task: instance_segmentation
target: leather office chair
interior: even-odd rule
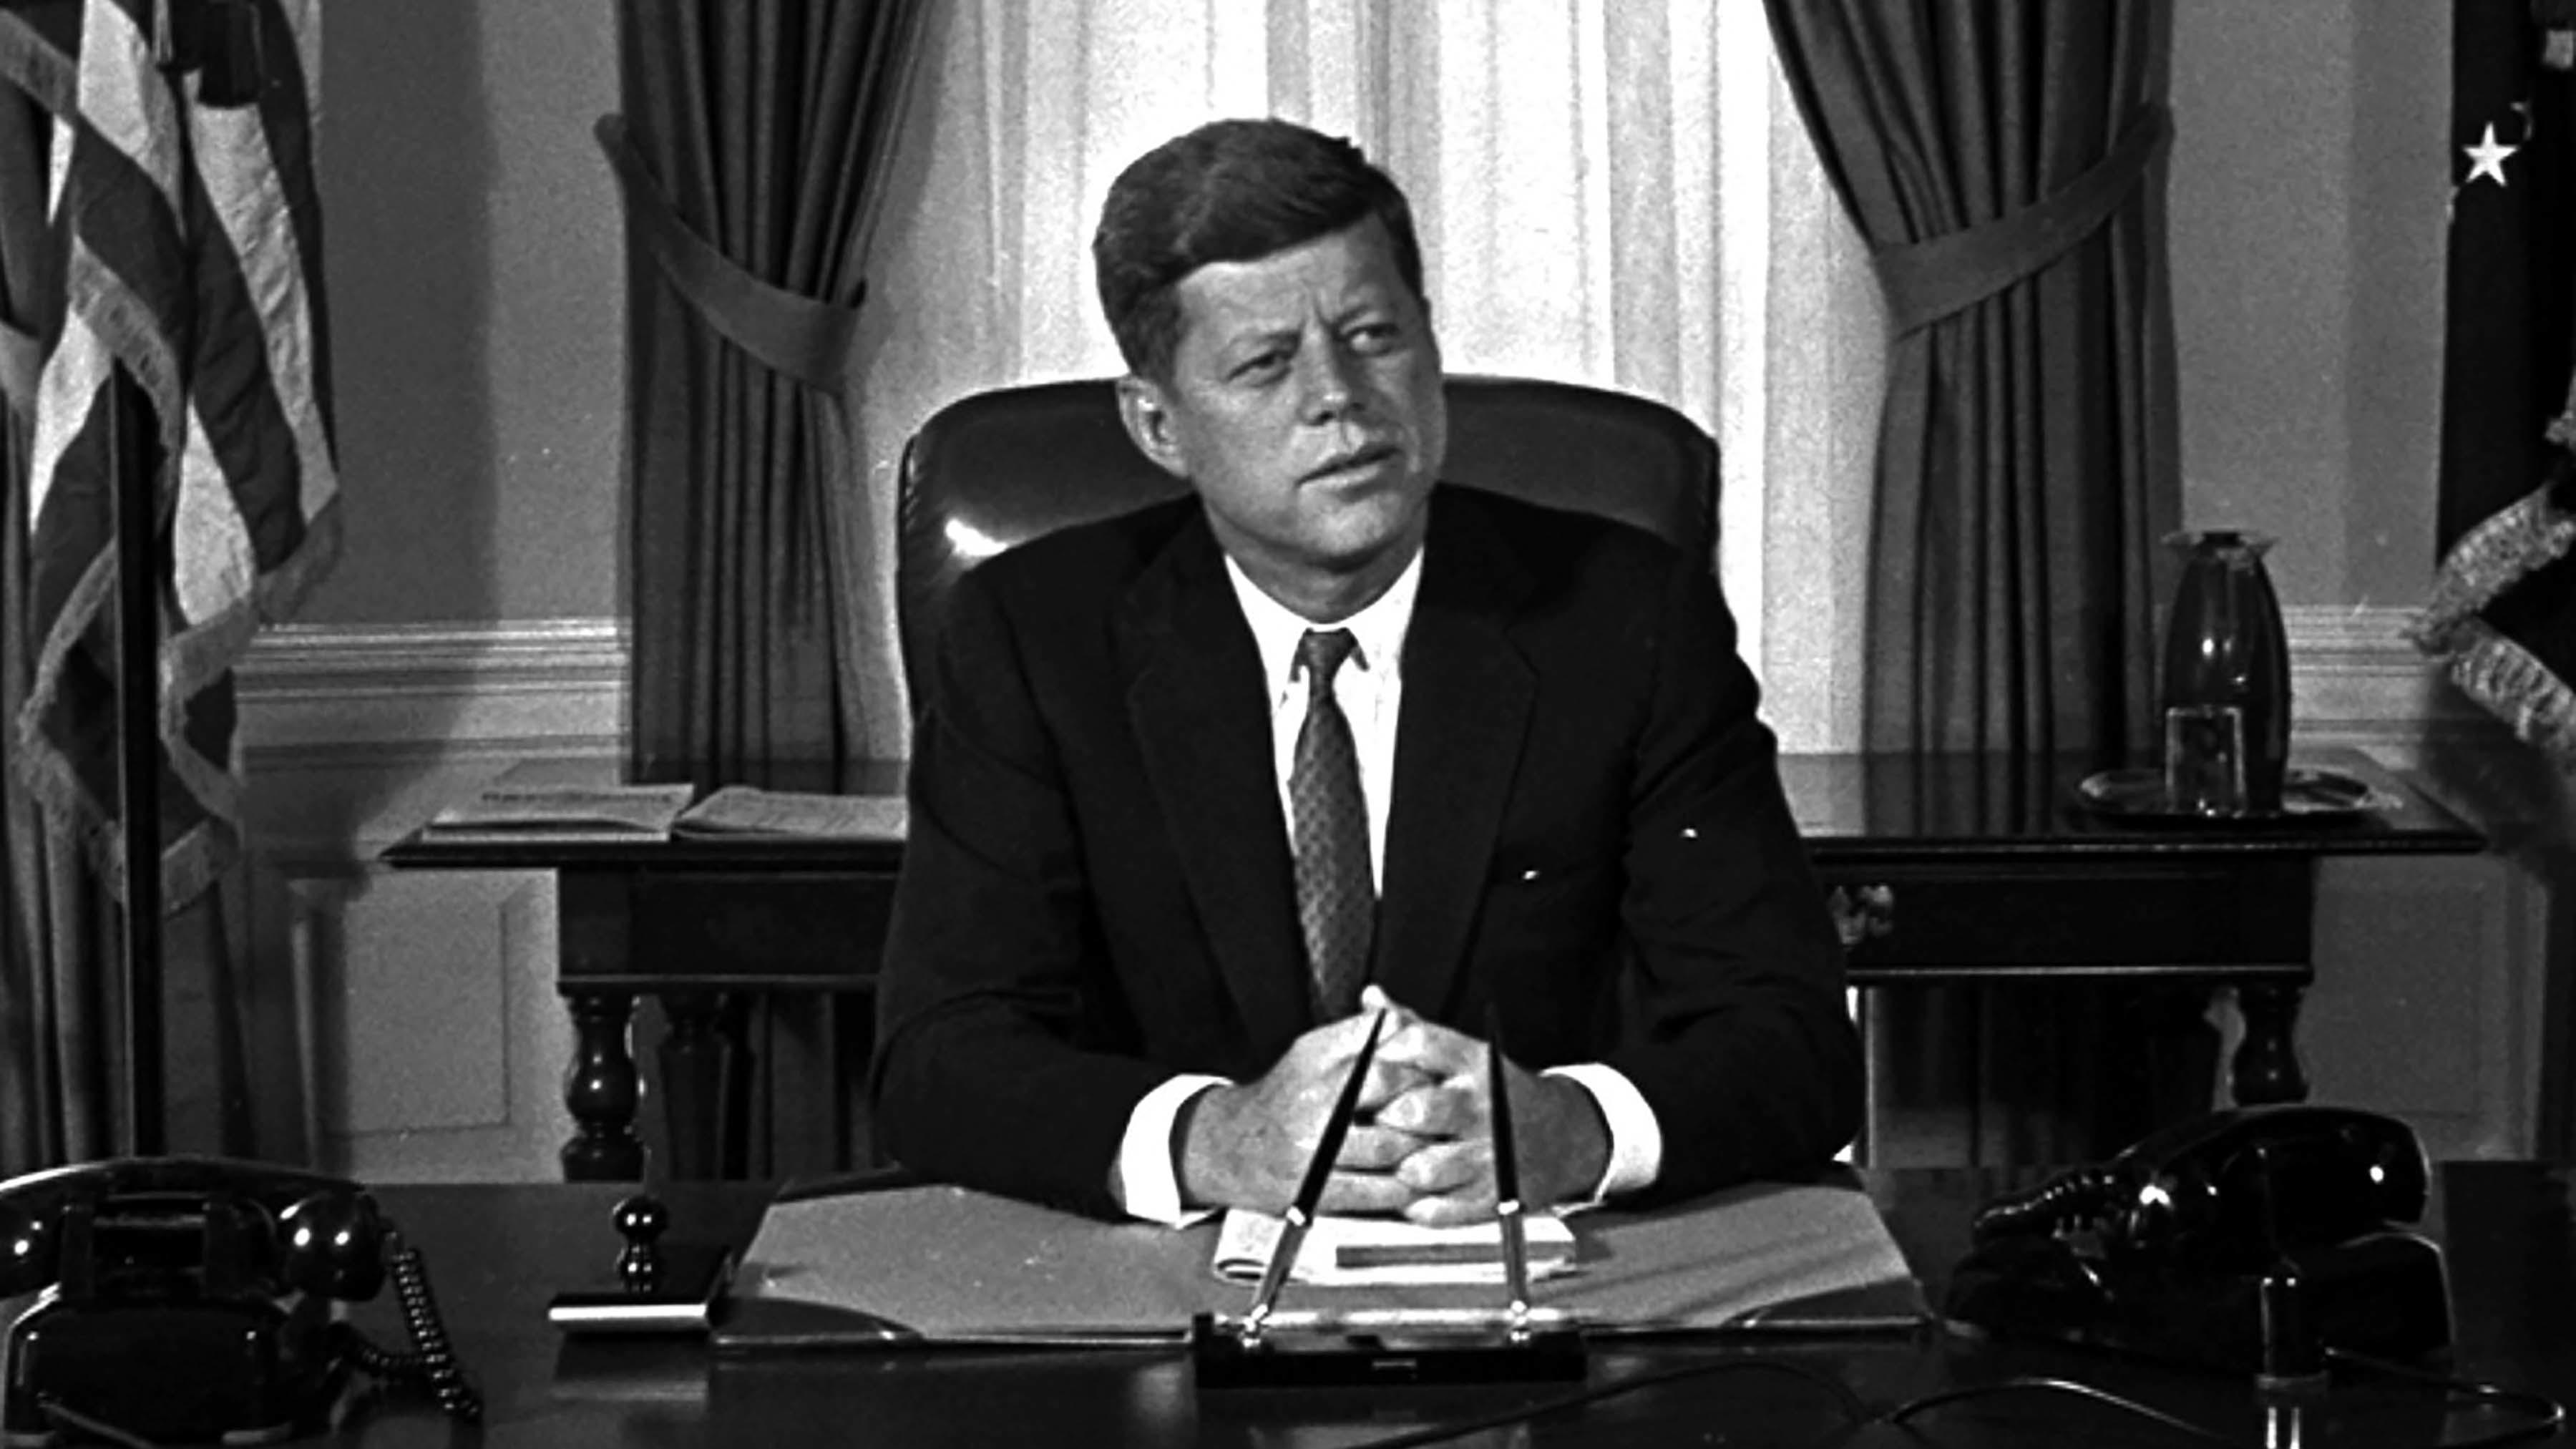
[[[1088,379],[1002,388],[968,396],[931,415],[907,446],[900,469],[897,598],[903,666],[916,711],[949,590],[964,570],[983,557],[1067,525],[1106,517],[1184,492],[1186,486],[1144,458],[1119,422],[1112,382]],[[1447,381],[1450,433],[1445,478],[1553,506],[1593,511],[1647,528],[1714,563],[1719,456],[1713,439],[1692,420],[1662,404],[1624,393],[1558,382],[1455,375]]]

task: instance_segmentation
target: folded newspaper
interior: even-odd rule
[[[1449,1227],[1430,1227],[1390,1218],[1327,1215],[1316,1219],[1301,1246],[1290,1281],[1317,1286],[1381,1286],[1427,1284],[1500,1284],[1505,1280],[1500,1225],[1492,1220]],[[1213,1257],[1214,1272],[1228,1281],[1250,1283],[1261,1280],[1284,1225],[1279,1217],[1238,1209],[1226,1213]],[[1574,1231],[1557,1214],[1542,1212],[1525,1215],[1525,1267],[1532,1280],[1574,1270],[1576,1256]]]

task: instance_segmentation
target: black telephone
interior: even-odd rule
[[[2405,1125],[2375,1114],[2332,1106],[2294,1105],[2222,1111],[2154,1133],[2101,1166],[2082,1169],[1984,1206],[1971,1227],[1976,1246],[1955,1271],[1943,1313],[1952,1323],[1976,1330],[2077,1340],[2291,1381],[2322,1373],[2329,1348],[2401,1360],[2433,1354],[2451,1342],[2447,1283],[2438,1246],[2403,1227],[2421,1218],[2430,1177],[2422,1148]]]
[[[265,1442],[324,1429],[352,1370],[428,1385],[450,1416],[471,1422],[480,1409],[450,1350],[419,1259],[360,1186],[339,1179],[263,1164],[217,1158],[165,1157],[117,1160],[58,1168],[0,1182],[0,1299],[39,1294],[0,1339],[0,1445],[16,1448],[106,1440],[129,1443]],[[330,1302],[371,1299],[391,1272],[415,1351],[387,1353],[331,1314]]]

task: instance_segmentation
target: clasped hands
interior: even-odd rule
[[[1191,1101],[1180,1121],[1179,1179],[1184,1202],[1199,1207],[1244,1207],[1276,1213],[1292,1202],[1354,1061],[1380,1012],[1386,1019],[1319,1209],[1326,1213],[1397,1215],[1429,1226],[1489,1219],[1496,1204],[1486,1043],[1421,1017],[1370,985],[1356,1015],[1309,1030],[1258,1081],[1211,1088]],[[1573,1081],[1530,1073],[1505,1059],[1521,1197],[1532,1207],[1589,1197],[1607,1169],[1609,1132],[1590,1091]]]

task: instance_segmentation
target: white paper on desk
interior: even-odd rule
[[[1389,1286],[1447,1284],[1503,1284],[1504,1270],[1499,1223],[1493,1220],[1450,1227],[1429,1227],[1400,1219],[1326,1215],[1315,1220],[1301,1246],[1290,1281],[1322,1287]],[[1255,1284],[1262,1278],[1284,1226],[1280,1217],[1235,1208],[1225,1215],[1211,1266],[1226,1281]],[[1575,1240],[1571,1228],[1556,1214],[1540,1212],[1524,1215],[1527,1275],[1534,1280],[1574,1270]]]

